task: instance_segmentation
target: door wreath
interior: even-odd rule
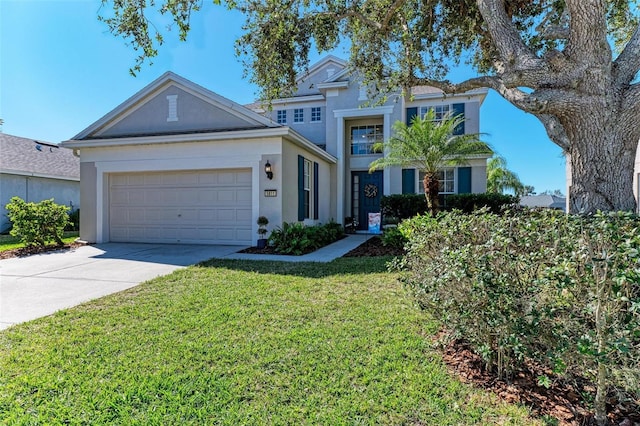
[[[369,183],[365,185],[364,190],[364,195],[368,198],[375,198],[378,194],[378,187],[374,184]]]

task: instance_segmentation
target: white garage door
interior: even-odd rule
[[[241,170],[218,170],[114,174],[110,174],[110,202],[109,206],[110,240],[116,242],[129,242],[250,245],[252,241],[251,169]]]

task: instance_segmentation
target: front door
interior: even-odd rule
[[[364,171],[362,172],[352,172],[352,215],[358,220],[358,230],[364,230],[368,229],[368,213],[377,213],[381,212],[380,205],[380,201],[383,190],[383,171],[376,171],[372,173]]]

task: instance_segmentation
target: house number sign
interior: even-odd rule
[[[273,189],[268,189],[270,190],[264,190],[264,196],[267,197],[277,197],[277,190]]]

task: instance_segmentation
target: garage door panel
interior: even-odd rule
[[[251,171],[247,170],[202,171],[114,174],[110,176],[110,241],[174,243],[215,243],[248,245],[252,242]]]
[[[252,183],[252,178],[251,173],[237,173],[236,176],[236,183],[242,185],[249,185],[249,187]]]
[[[241,190],[237,191],[237,201],[250,204],[252,197],[251,190]]]
[[[252,215],[252,210],[248,209],[237,209],[236,212],[236,220],[238,221],[251,223]]]

